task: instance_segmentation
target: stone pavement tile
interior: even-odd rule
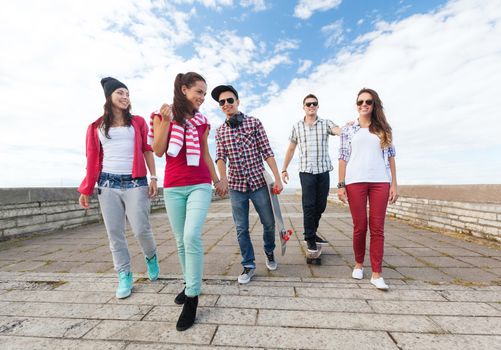
[[[347,265],[347,261],[343,259],[340,255],[334,254],[328,254],[322,253],[322,266],[345,266]],[[296,259],[302,264],[306,263],[305,262],[304,257],[301,258],[303,259]]]
[[[429,256],[442,256],[444,255],[440,252],[434,249],[428,247],[425,247],[421,248],[402,248],[400,249],[408,254],[419,258]]]
[[[69,269],[69,273],[80,273],[84,272],[91,273],[102,273],[110,271],[110,272],[113,271],[113,264],[110,259],[110,261],[108,262],[88,262],[82,263],[76,266]]]
[[[219,327],[212,343],[216,345],[239,346],[260,346],[265,348],[298,349],[351,349],[356,348],[357,350],[368,349],[398,349],[390,338],[385,332],[323,329],[293,328],[273,327],[257,327],[224,325]]]
[[[247,308],[270,309],[290,310],[329,311],[339,311],[364,312],[368,309],[366,301],[354,299],[343,299],[337,300],[329,298],[292,298],[288,297],[246,296],[241,296],[221,295],[215,306],[222,307],[238,307]]]
[[[501,316],[501,312],[484,303],[462,302],[445,302],[423,301],[403,301],[367,300],[368,304],[378,313],[393,314],[431,315],[455,315],[462,316],[466,315],[471,316]]]
[[[69,339],[60,339],[36,337],[28,337],[6,336],[0,335],[0,348],[7,350],[24,350],[28,349],[32,350],[47,349],[83,350],[123,350],[126,344],[120,341],[100,341]]]
[[[319,265],[321,266],[314,265],[310,265],[311,270],[314,277],[323,277],[342,278],[346,278],[351,276],[352,271],[351,267],[347,266],[329,266]]]
[[[446,291],[440,291],[439,293],[449,301],[461,301],[484,302],[492,302],[501,303],[501,291],[477,290],[479,291],[465,291],[450,290]]]
[[[386,252],[386,248],[385,250],[385,254],[383,260],[383,261],[392,266],[397,267],[422,267],[426,265],[422,262],[411,256],[405,255],[395,256],[387,255]]]
[[[465,335],[433,334],[401,333],[391,333],[392,337],[396,341],[399,348],[403,350],[444,350],[457,349],[480,350],[490,350],[498,348],[501,343],[501,336]]]
[[[499,303],[489,303],[490,306],[500,311],[501,311],[501,304]]]
[[[113,298],[109,300],[108,304],[129,305],[145,305],[143,306],[152,305],[175,305],[174,300],[177,294],[145,293],[132,293],[130,297],[123,299],[119,299]],[[213,295],[205,295],[201,294],[199,300],[199,306],[214,306],[219,296]]]
[[[397,267],[396,270],[400,273],[406,278],[415,279],[424,281],[437,283],[438,282],[451,282],[453,279],[453,277],[447,275],[437,269],[429,267]]]
[[[471,247],[468,249],[477,250],[477,249],[482,252],[480,253],[483,255],[491,257],[501,258],[501,249],[496,249],[478,246],[474,247]]]
[[[257,309],[235,308],[198,307],[197,310],[196,322],[199,324],[221,324],[244,325],[252,325],[256,324],[257,313]],[[176,323],[183,308],[178,305],[174,306],[156,306],[149,312],[143,320],[148,321],[158,321]]]
[[[74,319],[54,318],[50,318],[10,317],[0,316],[0,333],[3,335],[30,336],[39,337],[66,338],[80,338],[99,323],[99,320]]]
[[[454,247],[443,247],[437,246],[435,249],[449,256],[454,257],[475,256],[480,256],[482,255],[469,249],[460,248]]]
[[[378,300],[409,300],[446,301],[446,299],[437,292],[433,291],[419,290],[403,290],[383,292],[376,289],[357,289],[349,288],[351,289],[331,288],[307,288],[295,287],[296,293],[298,297],[323,298],[346,299]]]
[[[398,331],[429,332],[443,332],[443,330],[425,316],[399,315],[389,315],[369,313],[367,308],[366,312],[360,313],[347,313],[331,312],[313,311],[309,312],[301,311],[277,310],[259,310],[257,325],[262,326],[302,327],[342,329],[361,330]]]
[[[456,334],[476,334],[497,335],[501,335],[501,317],[463,317],[441,316],[432,316],[431,319],[448,332]]]
[[[118,280],[114,278],[112,284],[108,281],[104,280],[101,282],[90,282],[70,281],[56,288],[58,290],[84,291],[109,292],[115,292],[118,284]],[[160,291],[164,287],[160,283],[148,282],[143,283],[139,283],[135,282],[133,286],[133,293],[139,293],[143,292],[152,293]]]
[[[12,264],[2,267],[2,271],[7,271],[7,272],[11,271],[14,272],[14,271],[18,272],[31,271],[35,269],[45,265],[47,263],[44,261],[34,261],[27,260],[23,261],[19,261],[14,264]]]
[[[295,292],[293,287],[284,287],[262,286],[257,286],[253,284],[248,284],[246,285],[239,285],[239,295],[257,296],[262,295],[262,296],[283,297],[295,297]]]
[[[500,275],[497,275],[478,268],[450,268],[444,267],[439,269],[449,275],[455,278],[469,282],[482,282],[489,283],[499,279]]]
[[[395,279],[393,280],[399,279],[403,279],[405,275],[403,275],[395,269],[394,268],[384,267],[384,265],[382,271],[382,275],[385,279]],[[371,275],[371,270],[368,266],[367,268],[364,268],[364,275],[366,274],[369,279]]]
[[[458,259],[475,266],[477,267],[488,268],[501,268],[501,260],[495,258],[483,257],[459,257]]]
[[[226,350],[231,349],[225,346],[219,347],[221,346],[207,345],[208,346],[200,345],[192,345],[172,344],[146,343],[133,342],[126,346],[125,350],[211,350],[218,349],[222,350]],[[264,350],[264,348],[250,347],[243,347],[239,346],[237,350]]]
[[[31,271],[36,272],[50,272],[63,273],[67,273],[73,268],[74,268],[78,267],[82,265],[82,262],[78,262],[74,261],[73,262],[53,261],[47,261],[42,265],[36,268],[31,270]]]
[[[384,251],[384,255],[385,257],[390,256],[408,256],[408,254],[409,253],[405,252],[397,247],[394,247],[387,244],[385,244]]]
[[[74,302],[79,303],[99,304],[108,302],[111,298],[115,298],[114,293],[106,292],[85,292],[63,291],[58,291],[54,290],[48,291],[38,291],[16,290],[12,290],[0,296],[0,300],[5,301],[46,302],[57,303],[61,302],[66,303],[70,303]]]
[[[103,304],[84,304],[62,303],[16,302],[0,302],[0,315],[7,316],[34,317],[50,317],[73,318],[100,319],[128,319],[132,320],[141,319],[151,308],[151,306],[141,305],[125,305]]]
[[[471,267],[471,265],[457,259],[449,257],[442,256],[440,257],[421,257],[422,260],[429,266],[431,265],[435,267],[460,267],[458,268],[467,267]]]
[[[387,235],[385,234],[385,244],[388,244],[402,248],[420,248],[424,247],[424,245],[418,242],[416,242],[410,239],[392,239],[390,235],[390,237],[386,237]]]
[[[178,332],[175,327],[175,323],[144,321],[122,321],[104,320],[83,337],[86,339],[105,340],[138,341],[153,341],[163,343],[198,344],[210,344],[217,326],[214,325],[200,324],[195,323],[193,327],[186,331],[182,332]]]
[[[7,266],[13,264],[14,264],[18,261],[16,260],[0,260],[0,269],[2,269],[2,267]]]

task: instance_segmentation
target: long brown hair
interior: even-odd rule
[[[113,122],[113,117],[112,104],[111,95],[107,97],[106,96],[106,101],[103,107],[104,108],[104,112],[102,116],[102,121],[101,126],[104,130],[105,137],[109,139],[112,139],[109,135],[109,129],[110,129]],[[125,111],[124,110],[125,115],[125,119],[126,125],[130,127],[131,125],[132,116],[130,112],[131,108],[131,104],[129,102],[129,105]]]
[[[186,115],[194,116],[198,111],[186,97],[182,91],[182,85],[186,86],[187,88],[191,88],[198,81],[202,81],[206,83],[205,79],[199,74],[194,72],[189,72],[184,74],[182,73],[177,74],[174,83],[174,92],[173,103],[172,107],[173,117],[176,122],[180,124],[184,124],[184,120]]]
[[[382,102],[377,92],[371,89],[367,88],[363,88],[358,92],[357,97],[357,101],[359,96],[363,93],[369,93],[372,97],[373,103],[373,107],[371,115],[371,123],[369,127],[369,131],[374,134],[378,136],[380,140],[381,147],[384,148],[391,146],[392,142],[392,129],[387,120],[384,113]]]

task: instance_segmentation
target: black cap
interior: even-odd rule
[[[116,89],[120,88],[124,88],[128,90],[127,86],[121,82],[114,78],[110,77],[106,77],[101,80],[101,84],[103,88],[105,96],[106,97],[110,96]]]
[[[221,93],[227,91],[231,91],[235,96],[238,101],[238,94],[234,87],[230,85],[219,85],[212,90],[211,95],[215,101],[219,101],[219,97]]]

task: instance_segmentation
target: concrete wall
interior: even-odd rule
[[[90,208],[86,210],[82,209],[78,203],[79,194],[76,188],[14,188],[12,189],[0,189],[0,240],[19,235],[47,232],[70,228],[101,221],[101,217],[97,198],[94,194],[90,203]],[[159,189],[159,194],[152,202],[152,210],[164,209],[162,189]]]
[[[469,234],[475,236],[501,241],[501,185],[427,185],[429,186],[399,186],[399,200],[395,204],[388,207],[388,215],[420,226],[441,230]],[[337,190],[331,190],[330,199],[337,202]]]

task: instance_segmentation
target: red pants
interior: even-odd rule
[[[347,195],[348,199],[354,227],[353,234],[353,246],[356,263],[363,263],[365,255],[367,227],[367,198],[369,201],[369,217],[370,239],[370,259],[373,272],[382,272],[382,262],[384,251],[384,226],[386,210],[388,202],[390,183],[354,183],[346,186]]]

